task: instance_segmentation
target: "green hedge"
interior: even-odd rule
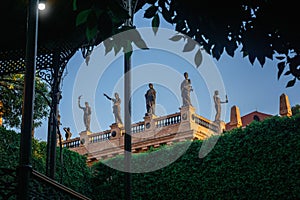
[[[143,154],[133,154],[132,168],[142,173],[132,173],[132,194],[134,200],[145,199],[149,200],[154,199],[166,200],[223,199],[300,199],[300,114],[292,117],[281,117],[275,116],[260,122],[253,122],[244,129],[239,128],[225,133],[218,138],[209,138],[206,143],[218,139],[216,144],[204,158],[199,158],[199,151],[204,142],[200,141],[178,143],[171,146],[164,146],[159,149],[153,149]],[[107,200],[124,199],[125,177],[122,171],[114,169],[108,166],[124,166],[124,160],[123,156],[97,163],[90,168],[85,165],[86,158],[67,149],[63,149],[64,167],[60,165],[58,154],[56,179],[62,178],[64,184],[69,187],[96,200]],[[19,134],[0,128],[0,133],[2,137],[0,141],[0,149],[1,155],[0,159],[1,167],[14,167],[18,166],[19,148]],[[45,142],[33,141],[33,169],[43,172],[45,164],[45,152],[46,146]],[[141,172],[150,168],[159,168],[153,171],[143,173]],[[165,163],[171,163],[165,167]],[[177,155],[178,159],[173,160]]]
[[[56,164],[57,164],[55,177],[57,181],[70,188],[84,195],[89,196],[92,191],[90,183],[92,174],[90,168],[86,164],[86,157],[74,152],[67,149],[62,150],[63,163],[61,164],[60,154],[60,150],[61,149],[57,148],[57,157]],[[10,130],[0,127],[0,134],[2,139],[0,141],[0,167],[2,168],[17,169],[19,165],[20,143],[20,134],[14,131]],[[45,174],[46,168],[46,149],[47,145],[46,142],[33,139],[32,142],[32,168],[37,171],[41,173]]]
[[[212,199],[300,199],[300,116],[298,115],[290,118],[274,116],[261,122],[253,122],[244,129],[239,128],[225,133],[220,137],[212,150],[208,155],[201,159],[199,157],[199,151],[203,141],[194,141],[186,151],[184,155],[171,164],[158,170],[146,173],[136,173],[132,174],[132,189],[133,199],[168,199],[177,200]],[[124,173],[118,171],[111,168],[100,162],[93,166],[94,173],[93,184],[94,194],[93,199],[113,199],[121,195],[122,200],[124,197]],[[160,154],[156,164],[165,159],[169,159],[168,156],[186,146],[181,143],[169,148],[164,148],[156,152]],[[141,168],[145,167],[150,164],[147,160],[152,152],[147,154],[133,155],[133,166],[140,158],[144,161],[141,165]],[[121,157],[105,161],[105,163],[122,163],[124,158]]]

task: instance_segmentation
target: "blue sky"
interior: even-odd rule
[[[224,100],[227,94],[229,100],[228,104],[223,104],[221,118],[227,123],[230,119],[230,108],[234,105],[238,106],[242,116],[255,110],[274,115],[279,115],[279,96],[283,93],[287,94],[291,105],[300,104],[300,85],[298,81],[292,88],[286,88],[286,83],[292,78],[283,76],[277,81],[277,62],[268,59],[263,69],[257,61],[252,66],[247,57],[243,58],[237,49],[234,59],[224,53],[218,61],[207,55],[203,55],[203,61],[199,68],[188,62],[195,53],[188,54],[176,53],[177,50],[182,50],[184,44],[179,42],[172,44],[154,44],[160,48],[151,48],[151,50],[135,50],[132,56],[133,79],[132,116],[132,122],[142,121],[146,110],[144,95],[148,87],[148,83],[152,82],[157,92],[157,115],[161,116],[178,112],[181,102],[179,91],[179,86],[183,78],[183,72],[188,71],[194,90],[191,95],[193,104],[196,108],[197,113],[209,119],[213,120],[215,114],[212,99],[212,90],[220,89],[220,98]],[[105,56],[102,44],[93,51],[88,67],[79,51],[71,58],[66,68],[62,86],[62,97],[59,107],[62,125],[61,131],[64,136],[63,127],[70,127],[73,137],[78,137],[80,132],[84,130],[82,110],[77,107],[77,97],[83,94],[81,106],[86,101],[90,102],[92,110],[91,132],[98,132],[109,129],[114,120],[112,112],[112,103],[104,97],[103,92],[112,97],[114,92],[119,92],[122,100],[123,98],[123,58],[121,53],[116,56],[111,52]],[[135,16],[134,24],[139,28],[151,26],[151,21],[143,18],[143,12],[138,12]],[[47,120],[45,123],[35,131],[35,138],[42,140],[47,140]],[[153,32],[148,29],[141,31],[143,38],[152,37]],[[162,22],[161,27],[168,30],[172,33],[174,28],[170,25]],[[155,43],[154,39],[149,40]]]

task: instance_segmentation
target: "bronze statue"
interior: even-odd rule
[[[156,92],[154,88],[153,89],[153,84],[151,83],[148,84],[149,88],[145,94],[146,104],[147,115],[149,114],[153,114],[154,116],[155,112],[156,98]]]
[[[89,102],[85,102],[85,107],[80,106],[80,99],[82,95],[78,97],[78,104],[79,108],[83,110],[84,113],[83,118],[84,123],[86,128],[86,131],[90,131],[90,125],[91,113],[91,109],[88,103]]]
[[[63,129],[65,132],[65,136],[66,140],[70,140],[72,135],[72,134],[69,127],[64,127]]]
[[[121,100],[118,93],[116,91],[114,95],[115,97],[116,98],[112,98],[108,96],[108,95],[104,93],[104,95],[105,97],[113,102],[113,112],[115,119],[115,123],[123,124],[121,117],[121,110],[120,103],[121,105]]]

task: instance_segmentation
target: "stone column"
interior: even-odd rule
[[[221,120],[222,121],[214,122],[218,127],[218,134],[219,134],[223,133],[226,129],[226,125],[225,122]]]
[[[292,113],[290,103],[287,95],[283,93],[280,97],[280,115],[283,116],[288,116],[288,117],[292,116]]]
[[[110,125],[111,130],[109,131],[111,131],[111,135],[109,141],[111,144],[111,145],[115,147],[124,145],[124,137],[121,137],[124,135],[125,131],[124,125],[119,123],[112,123],[114,124]]]
[[[158,117],[157,116],[152,114],[147,114],[149,115],[145,115],[144,120],[145,127],[145,131],[153,131],[155,128],[155,123],[154,119]]]
[[[80,145],[89,146],[87,145],[91,142],[89,142],[89,137],[88,136],[92,133],[89,131],[81,131],[83,132],[79,133],[80,137]]]
[[[179,129],[179,132],[189,131],[189,130],[193,129],[193,125],[195,125],[194,121],[193,120],[193,116],[195,113],[195,107],[191,106],[184,106],[180,108],[181,117],[181,121]]]
[[[111,139],[116,139],[121,137],[122,135],[123,137],[124,131],[124,126],[122,124],[118,123],[112,123],[114,124],[110,125],[111,131]]]
[[[153,114],[148,114],[143,118],[144,120],[144,131],[136,134],[134,134],[134,140],[135,142],[140,141],[147,140],[147,139],[155,137],[156,134],[160,129],[156,127],[155,118],[156,120],[157,116]]]
[[[230,120],[230,126],[233,128],[237,128],[242,126],[242,122],[239,109],[237,106],[233,106],[231,107]]]

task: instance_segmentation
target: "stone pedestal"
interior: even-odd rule
[[[154,129],[155,127],[155,123],[154,119],[158,117],[157,116],[152,114],[148,114],[146,115],[145,115],[144,119],[145,127],[145,131],[149,131]]]
[[[193,119],[193,115],[195,115],[195,107],[191,106],[184,106],[180,108],[181,120],[180,126],[179,128],[179,132],[188,131],[192,129],[194,123]]]
[[[88,136],[93,133],[89,132],[91,131],[83,131],[79,133],[80,137],[80,145],[82,145],[86,146],[90,143],[89,138]]]
[[[221,121],[214,121],[214,123],[218,128],[218,134],[222,134],[226,129],[226,123],[224,121],[220,120]]]
[[[114,124],[110,125],[111,131],[111,139],[116,139],[121,137],[124,133],[124,128],[123,124],[117,123],[112,123]]]

